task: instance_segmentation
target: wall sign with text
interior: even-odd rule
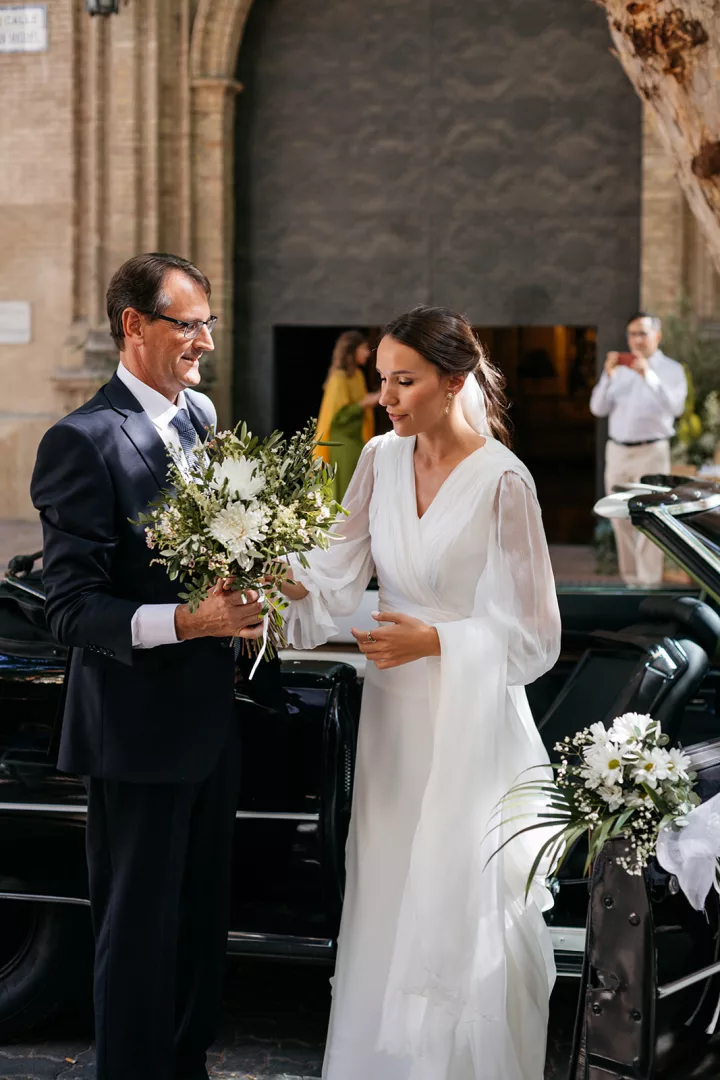
[[[0,301],[0,345],[9,344],[15,345],[29,343],[31,339],[31,304],[26,301]]]
[[[9,5],[0,3],[0,53],[21,52],[41,52],[47,50],[47,4],[13,4]]]

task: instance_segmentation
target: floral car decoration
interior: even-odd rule
[[[533,829],[545,829],[551,834],[543,840],[527,883],[528,892],[541,864],[555,875],[577,841],[587,833],[588,853],[585,869],[586,874],[607,840],[622,837],[626,839],[625,853],[617,861],[630,875],[642,875],[649,858],[656,854],[662,866],[679,876],[680,885],[694,906],[701,906],[714,879],[717,886],[717,857],[720,852],[720,828],[715,846],[709,840],[704,851],[702,879],[707,888],[692,888],[687,874],[689,845],[683,841],[692,837],[694,872],[698,869],[696,836],[700,830],[707,836],[710,804],[703,804],[694,789],[695,775],[690,769],[690,761],[680,748],[670,748],[658,722],[648,715],[627,713],[615,719],[609,728],[598,722],[555,745],[560,757],[554,779],[526,779],[513,786],[500,803],[497,812],[501,819],[493,828],[503,828],[513,822],[533,817],[533,823],[517,829],[497,850],[495,854],[516,837]]]

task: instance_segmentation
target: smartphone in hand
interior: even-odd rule
[[[618,365],[627,366],[632,366],[634,361],[634,355],[629,352],[619,352],[617,361]]]

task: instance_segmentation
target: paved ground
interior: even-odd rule
[[[329,1001],[328,969],[256,962],[230,966],[221,1036],[210,1057],[209,1069],[212,1080],[311,1080],[320,1076]],[[95,1080],[96,1074],[89,1019],[59,1022],[24,1042],[0,1047],[0,1080]],[[546,1080],[566,1080],[577,983],[560,982],[554,996]]]

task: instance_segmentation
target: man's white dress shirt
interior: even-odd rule
[[[155,427],[164,443],[182,465],[185,459],[177,429],[169,425],[179,409],[187,409],[187,404],[183,390],[178,396],[177,404],[173,404],[164,396],[140,380],[120,362],[116,374],[137,400]],[[149,648],[178,642],[174,619],[175,611],[179,604],[142,604],[134,614],[131,625],[133,648]]]
[[[618,365],[611,376],[604,372],[593,390],[590,401],[590,409],[595,417],[609,417],[609,439],[621,443],[638,443],[670,438],[674,433],[674,421],[684,410],[687,393],[687,379],[682,365],[666,356],[659,348],[648,360],[649,369],[644,377],[629,367]]]

